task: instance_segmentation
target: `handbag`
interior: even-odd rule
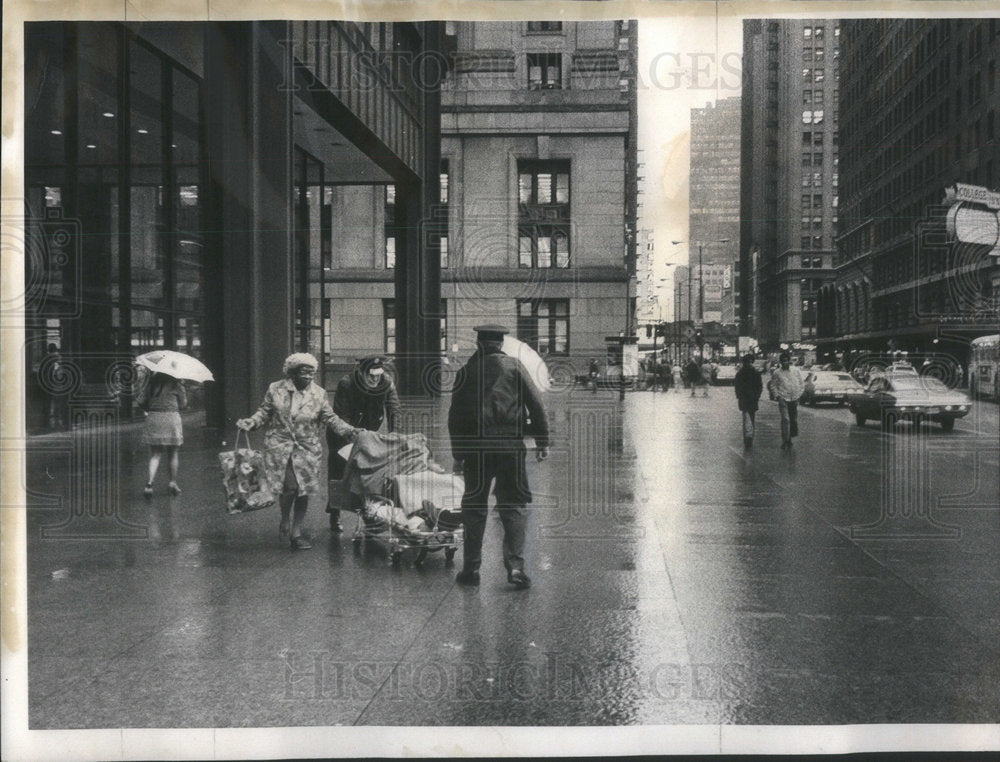
[[[274,504],[276,499],[267,482],[263,477],[265,467],[263,454],[251,448],[248,432],[238,428],[233,450],[219,453],[219,459],[228,514],[246,513],[266,508]],[[241,434],[245,437],[246,447],[240,449],[240,438]]]

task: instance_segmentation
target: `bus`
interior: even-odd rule
[[[969,369],[969,392],[971,397],[990,398],[1000,401],[1000,334],[978,337],[971,342],[971,347]]]

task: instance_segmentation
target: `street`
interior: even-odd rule
[[[1000,720],[1000,555],[1000,447],[997,404],[978,402],[952,433],[901,423],[885,434],[873,422],[860,429],[846,407],[800,408],[800,434],[790,452],[781,452],[776,405],[762,399],[754,447],[745,452],[732,387],[713,387],[707,399],[674,392],[631,392],[621,404],[615,391],[548,394],[555,440],[549,461],[529,466],[534,500],[527,551],[530,591],[509,588],[500,559],[500,524],[489,521],[480,588],[460,587],[440,552],[415,569],[411,552],[395,570],[378,542],[352,547],[353,515],[345,515],[346,534],[331,537],[320,498],[309,506],[314,549],[292,553],[278,538],[278,509],[227,517],[218,476],[219,437],[188,419],[181,456],[181,497],[167,497],[164,481],[150,502],[141,499],[146,454],[133,427],[120,433],[120,461],[71,478],[69,434],[30,441],[28,553],[30,727],[35,728],[291,726],[306,725],[504,725],[994,723]],[[74,498],[118,470],[115,520],[87,539],[88,514],[68,518]],[[419,419],[444,464],[447,442],[440,439],[446,398]]]

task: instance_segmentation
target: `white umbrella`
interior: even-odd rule
[[[515,357],[519,360],[530,378],[541,391],[549,391],[552,387],[547,367],[544,361],[535,350],[525,343],[513,337],[509,334],[505,334],[501,348],[501,351],[510,356]]]
[[[153,372],[163,373],[174,378],[199,382],[214,381],[214,377],[212,373],[205,365],[195,358],[179,352],[168,350],[156,350],[136,357],[136,363]]]

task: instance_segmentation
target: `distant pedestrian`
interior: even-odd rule
[[[596,394],[597,390],[599,373],[599,365],[596,359],[592,358],[589,365],[588,378],[588,382],[592,390],[592,392]]]
[[[700,367],[700,381],[704,397],[709,397],[709,387],[712,382],[712,364],[702,360]]]
[[[804,391],[804,383],[800,370],[790,365],[790,356],[786,351],[779,356],[780,367],[774,370],[767,384],[771,399],[777,401],[781,418],[782,449],[789,449],[792,445],[792,439],[798,435],[797,412],[797,404]]]
[[[533,436],[537,447],[536,457],[540,461],[548,457],[548,422],[538,391],[518,360],[503,353],[501,347],[506,329],[495,325],[477,326],[477,350],[456,377],[448,421],[448,426],[456,472],[460,470],[466,483],[461,505],[464,530],[463,567],[456,579],[461,585],[478,585],[483,540],[486,526],[490,488],[494,480],[497,509],[504,530],[503,557],[508,582],[520,589],[530,587],[530,580],[524,571],[524,552],[527,518],[526,504],[533,499],[527,482],[525,434]]]
[[[684,368],[686,380],[691,390],[691,396],[695,397],[696,389],[700,381],[701,375],[699,367],[694,357],[691,357]]]
[[[675,361],[671,368],[674,389],[675,393],[679,393],[683,383],[682,374],[682,369],[678,361]]]
[[[308,507],[309,496],[318,490],[322,449],[319,433],[320,426],[332,427],[338,436],[351,441],[358,431],[335,414],[327,398],[325,389],[313,382],[318,365],[316,358],[309,353],[295,353],[286,358],[283,369],[286,377],[271,384],[259,409],[251,416],[237,421],[237,427],[248,431],[265,425],[269,425],[264,444],[265,478],[274,494],[278,494],[281,513],[279,536],[283,539],[289,537],[292,550],[307,549],[312,547],[303,531],[303,524]]]
[[[755,417],[763,387],[762,377],[758,370],[754,367],[752,354],[745,354],[742,360],[742,365],[735,377],[735,393],[742,416],[742,427],[744,444],[746,448],[751,448],[755,432]]]
[[[382,356],[372,355],[358,360],[354,369],[339,381],[334,395],[333,412],[350,426],[377,432],[385,421],[388,432],[394,432],[398,426],[401,408],[397,390],[392,380],[385,371],[385,360]],[[328,450],[328,479],[343,479],[347,461],[339,455],[339,450],[352,441],[353,436],[347,437],[339,435],[329,426],[326,431]],[[338,533],[344,531],[340,522],[340,509],[329,502],[326,510],[330,517],[330,527],[333,532]]]
[[[48,424],[50,429],[55,430],[65,429],[68,424],[67,408],[65,395],[46,391],[47,397],[47,404]],[[46,376],[53,379],[60,378],[65,370],[62,366],[62,360],[58,345],[50,342],[47,347],[47,355],[44,361],[49,365]]]
[[[657,364],[656,371],[657,382],[659,383],[663,391],[667,391],[671,383],[671,372],[668,363],[664,361]]]
[[[152,497],[154,480],[161,460],[165,454],[168,458],[170,478],[168,488],[172,495],[179,495],[181,491],[177,483],[179,464],[179,448],[183,443],[183,431],[180,411],[187,406],[186,389],[181,381],[163,373],[153,373],[139,392],[137,402],[146,413],[144,437],[150,448],[150,457],[148,467],[148,480],[143,491],[145,498]]]

